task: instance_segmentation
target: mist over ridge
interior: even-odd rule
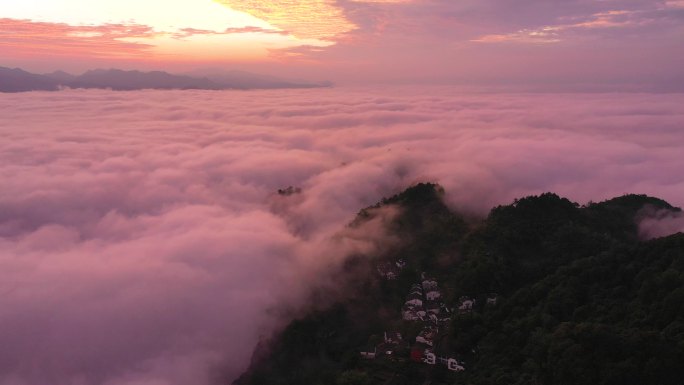
[[[661,197],[676,206],[684,205],[683,157],[684,94],[468,94],[451,88],[405,87],[393,89],[337,89],[251,92],[145,91],[118,93],[95,90],[72,90],[58,93],[0,94],[0,170],[6,182],[0,196],[0,268],[6,278],[0,285],[0,346],[0,385],[69,384],[166,384],[211,383],[214,367],[238,374],[246,365],[259,336],[268,333],[279,321],[269,310],[282,306],[297,308],[309,290],[350,252],[371,251],[378,246],[373,240],[386,237],[381,223],[374,223],[362,233],[336,237],[358,210],[419,181],[435,181],[445,187],[447,203],[462,211],[482,216],[494,205],[550,190],[582,203],[634,192]],[[301,193],[282,197],[276,190],[290,186],[301,188]],[[682,230],[678,218],[670,231]]]

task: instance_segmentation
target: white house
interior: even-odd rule
[[[426,338],[425,336],[420,335],[416,337],[416,342],[425,344],[432,347],[434,344],[435,343],[431,340]]]
[[[434,346],[434,340],[437,334],[437,331],[432,329],[425,329],[421,331],[421,332],[416,338],[416,342],[425,344],[429,346]]]
[[[425,313],[422,307],[418,307],[413,305],[405,305],[402,309],[402,318],[407,321],[416,321],[421,319],[424,317]]]
[[[458,308],[459,312],[468,312],[472,311],[473,305],[475,304],[475,300],[468,297],[461,297],[459,302],[459,306]]]
[[[438,285],[437,283],[438,282],[433,279],[427,278],[422,281],[422,287],[424,291],[427,291],[431,289],[436,289]]]
[[[407,298],[406,302],[404,303],[407,305],[422,306],[423,302],[422,300],[422,296],[416,293],[411,293]]]
[[[466,368],[460,364],[457,360],[453,358],[449,358],[447,362],[447,368],[450,370],[458,372],[466,370],[464,369]]]
[[[431,290],[427,291],[426,296],[427,300],[432,301],[436,300],[440,298],[441,298],[441,294],[438,290],[434,289],[429,289]]]
[[[436,356],[433,352],[429,352],[427,353],[426,353],[423,359],[423,362],[430,365],[435,365],[436,363]]]

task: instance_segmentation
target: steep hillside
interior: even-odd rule
[[[656,210],[679,211],[662,200],[641,195],[628,195],[583,207],[551,193],[519,199],[509,205],[495,207],[483,221],[469,223],[443,205],[441,186],[421,183],[374,206],[397,205],[401,213],[389,227],[403,242],[384,255],[352,257],[344,268],[358,273],[349,282],[348,297],[296,320],[270,341],[261,345],[249,371],[237,380],[236,384],[421,384],[428,380],[435,384],[678,384],[684,376],[684,311],[684,234],[648,241],[639,241],[637,219]],[[372,207],[361,211],[351,226],[356,226],[375,215]]]

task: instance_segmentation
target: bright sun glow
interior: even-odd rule
[[[217,0],[233,9],[251,14],[299,37],[319,39],[330,39],[338,35],[355,29],[355,25],[348,21],[340,8],[336,7],[332,0],[315,0],[311,1],[289,0]]]
[[[145,53],[159,59],[184,57],[193,60],[256,60],[268,57],[270,50],[306,45],[323,46],[331,44],[318,39],[321,34],[298,34],[284,32],[282,26],[290,28],[291,24],[281,25],[269,23],[268,18],[263,19],[260,7],[235,9],[213,0],[101,0],[97,1],[81,0],[22,0],[0,0],[3,18],[43,23],[53,23],[77,28],[67,32],[65,36],[72,39],[93,39],[108,35],[106,30],[80,30],[85,27],[90,28],[107,25],[148,26],[148,33],[122,34],[111,37],[113,43],[134,44],[146,47]],[[44,24],[34,28],[45,30]],[[292,28],[298,32],[302,29]]]
[[[219,32],[231,27],[256,26],[266,28],[271,28],[267,23],[245,13],[235,11],[212,0],[100,0],[96,1],[82,0],[24,0],[20,1],[12,0],[0,0],[0,7],[2,11],[2,16],[7,18],[28,19],[36,21],[65,23],[72,25],[92,25],[130,23],[146,25],[152,27],[159,32],[172,32],[184,28],[195,28]]]

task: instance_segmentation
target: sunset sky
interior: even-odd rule
[[[16,66],[39,72],[60,69],[75,72],[97,67],[183,71],[200,68],[242,69],[303,78],[322,78],[342,82],[360,81],[442,83],[446,82],[514,84],[521,82],[546,85],[579,84],[618,84],[628,86],[645,85],[677,89],[684,81],[684,0],[524,0],[513,2],[506,0],[264,0],[99,0],[0,0],[0,45],[2,66]]]

